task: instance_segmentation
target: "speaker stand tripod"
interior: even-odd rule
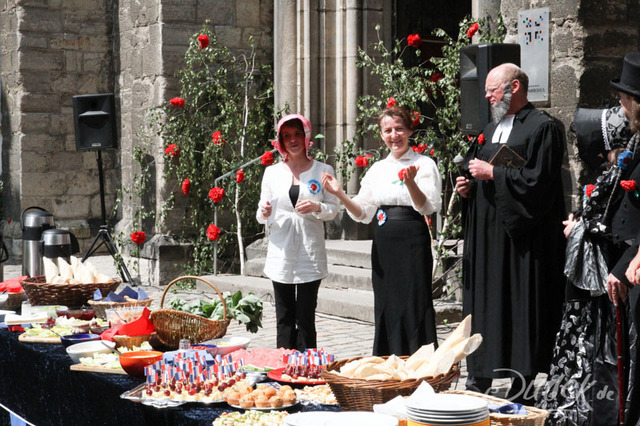
[[[82,259],[82,263],[87,259],[99,248],[103,245],[107,248],[113,259],[124,282],[128,282],[133,286],[137,286],[133,281],[121,255],[119,254],[111,236],[107,225],[106,214],[104,188],[104,177],[103,172],[101,151],[97,150],[97,163],[99,180],[102,222],[102,223],[98,232],[87,252]]]

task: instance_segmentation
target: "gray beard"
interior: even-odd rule
[[[503,96],[501,100],[496,104],[491,106],[491,110],[492,118],[495,123],[499,123],[504,117],[509,109],[512,95],[509,86],[505,87]]]

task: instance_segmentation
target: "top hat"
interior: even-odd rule
[[[619,79],[611,80],[610,84],[614,88],[619,91],[635,97],[636,99],[640,101],[640,53],[630,53],[624,56],[623,66],[621,75]]]

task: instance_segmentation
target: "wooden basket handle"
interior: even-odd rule
[[[168,284],[163,292],[160,302],[160,308],[162,309],[166,293],[170,288],[174,284],[180,281],[189,279],[198,280],[203,282],[208,285],[215,290],[223,305],[223,320],[227,320],[227,311],[226,302],[222,294],[216,286],[210,282],[200,277],[196,276],[183,276],[175,279]]]

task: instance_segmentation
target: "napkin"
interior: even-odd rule
[[[147,335],[153,333],[155,329],[150,319],[150,310],[145,307],[141,316],[137,319],[129,323],[125,323],[117,325],[105,331],[100,335],[103,340],[113,341],[113,335],[121,335],[134,336]]]
[[[138,293],[129,286],[126,286],[118,295],[124,298],[126,295],[130,298],[135,300],[138,299]]]
[[[514,403],[502,405],[492,404],[494,403],[488,403],[488,408],[490,412],[503,414],[522,415],[527,415],[527,410],[523,405],[519,403]]]
[[[122,296],[112,291],[111,291],[104,300],[106,302],[126,302],[126,299]]]
[[[379,414],[384,414],[393,416],[399,419],[407,419],[405,400],[402,396],[398,396],[383,404],[374,404],[373,411]],[[431,395],[435,394],[435,392],[431,385],[425,381],[423,381],[407,400],[415,399],[423,400]]]
[[[19,277],[13,278],[0,283],[0,291],[6,291],[9,293],[19,293],[23,291],[23,289],[20,283],[23,280],[25,280],[29,277],[25,276],[21,276]]]

